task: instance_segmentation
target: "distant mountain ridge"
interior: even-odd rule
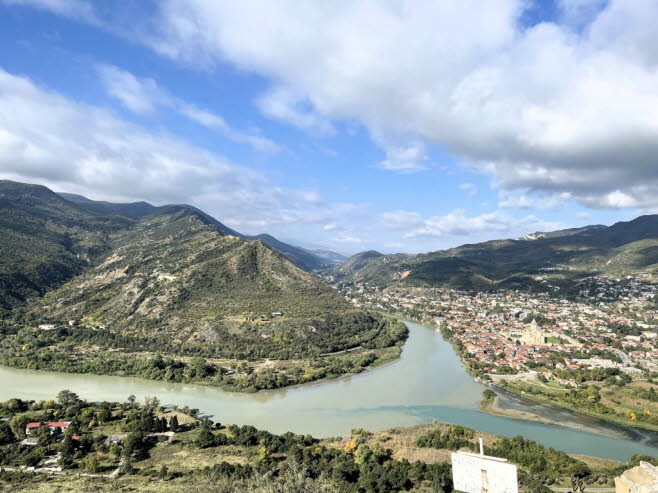
[[[600,230],[608,227],[604,225],[589,225],[584,227],[572,228],[548,232],[540,232],[530,233],[518,239],[525,240],[534,240],[542,238],[553,238],[563,236],[568,236],[579,233],[587,231],[591,231]]]
[[[535,233],[520,239],[495,240],[476,244],[469,244],[445,250],[413,255],[383,255],[370,252],[363,252],[349,258],[333,271],[339,282],[367,282],[383,287],[399,284],[414,286],[441,286],[462,289],[490,289],[500,287],[541,287],[545,284],[568,288],[581,279],[592,276],[618,276],[640,273],[655,277],[658,273],[658,215],[645,215],[628,222],[620,222],[610,226],[595,225],[552,232]]]

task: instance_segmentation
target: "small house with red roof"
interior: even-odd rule
[[[57,421],[49,421],[44,423],[38,422],[31,422],[26,425],[25,433],[28,435],[35,430],[41,427],[42,423],[50,429],[51,433],[63,433],[71,424],[71,422]]]

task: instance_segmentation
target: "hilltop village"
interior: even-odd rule
[[[616,420],[658,424],[656,417],[658,397],[653,381],[658,374],[658,287],[641,278],[628,277],[619,279],[589,278],[581,283],[567,295],[560,295],[556,289],[539,292],[516,291],[470,292],[449,289],[393,287],[383,290],[365,283],[341,286],[342,292],[353,305],[402,315],[436,327],[453,344],[471,373],[485,381],[490,381],[515,392],[573,407],[580,407],[579,399],[587,400],[591,412]],[[620,397],[625,393],[620,389],[630,384],[635,394],[633,404]],[[606,406],[606,396],[613,401]]]

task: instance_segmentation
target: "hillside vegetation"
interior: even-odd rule
[[[226,425],[201,418],[199,409],[162,407],[157,398],[147,398],[142,406],[132,396],[123,402],[85,402],[72,392],[64,390],[57,394],[57,399],[36,402],[13,399],[0,403],[0,416],[8,419],[0,427],[0,486],[14,492],[86,492],[95,491],[195,493],[268,492],[311,492],[384,493],[401,491],[434,492],[452,492],[451,451],[476,449],[478,438],[483,438],[486,451],[508,459],[519,466],[519,481],[523,491],[550,492],[549,486],[565,487],[575,477],[591,488],[611,486],[614,476],[643,460],[656,461],[649,457],[634,456],[628,464],[587,457],[574,457],[520,437],[510,438],[486,434],[456,425],[436,423],[373,433],[359,429],[353,430],[350,436],[322,440],[290,433],[277,435],[249,426]],[[52,433],[43,426],[31,432],[30,438],[38,440],[37,446],[22,446],[26,423],[54,420],[71,422],[67,429]],[[58,475],[48,474],[48,468],[61,468]]]

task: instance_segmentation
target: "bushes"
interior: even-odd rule
[[[571,457],[566,453],[549,448],[527,439],[518,436],[511,439],[506,437],[495,443],[493,447],[484,447],[487,454],[505,458],[526,468],[532,473],[543,473],[550,476],[569,475],[584,476],[590,474],[588,467],[582,462]]]
[[[474,430],[457,425],[450,425],[447,431],[434,430],[420,436],[417,440],[416,445],[420,447],[428,447],[440,449],[458,450],[464,447],[475,450],[475,445],[470,440],[474,435]]]

